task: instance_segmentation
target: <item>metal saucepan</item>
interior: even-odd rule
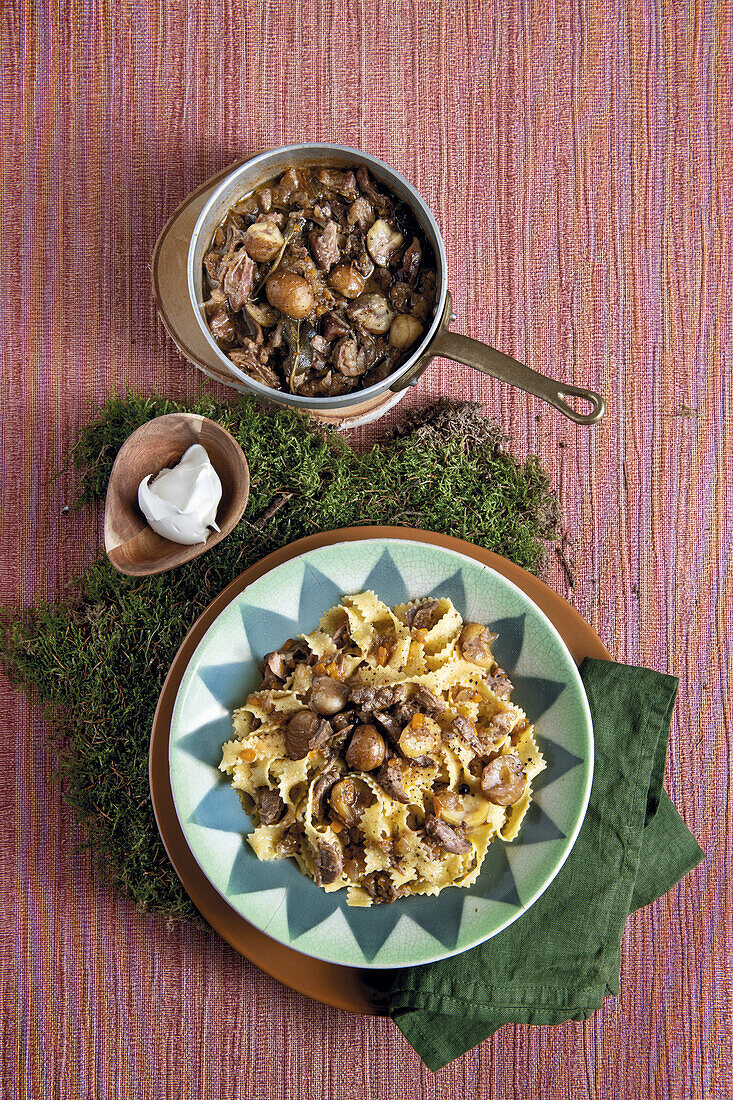
[[[336,145],[307,143],[278,148],[259,155],[234,169],[215,190],[199,215],[190,240],[187,271],[189,293],[202,334],[222,367],[247,387],[269,401],[310,410],[341,409],[360,404],[390,390],[396,392],[414,384],[433,358],[441,356],[463,363],[542,398],[576,423],[591,424],[601,419],[605,409],[604,399],[592,390],[558,382],[525,366],[507,355],[481,342],[450,331],[449,325],[455,319],[448,287],[445,248],[435,219],[422,197],[402,176],[378,159],[361,151]],[[234,202],[293,165],[355,166],[365,164],[375,178],[409,205],[433,250],[436,261],[438,292],[435,316],[418,347],[390,376],[373,386],[335,397],[313,398],[271,389],[252,379],[237,367],[218,346],[209,329],[204,313],[203,259],[217,228]],[[583,413],[577,411],[566,401],[571,396],[590,403],[590,411]]]

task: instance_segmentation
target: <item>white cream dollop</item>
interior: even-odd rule
[[[205,448],[199,444],[194,444],[185,452],[177,466],[171,469],[165,468],[151,481],[151,475],[146,476],[139,485],[138,503],[150,526],[156,533],[169,540],[180,544],[191,545],[205,542],[210,534],[209,528],[219,531],[215,518],[222,491],[221,483]]]

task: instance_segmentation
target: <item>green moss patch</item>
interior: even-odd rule
[[[157,831],[149,795],[147,763],[150,727],[165,675],[187,631],[207,604],[238,574],[270,552],[304,536],[337,527],[372,524],[403,524],[449,534],[491,549],[531,571],[538,571],[547,541],[556,537],[560,512],[544,471],[533,456],[520,463],[506,451],[502,433],[475,405],[441,402],[408,418],[398,430],[367,451],[358,454],[345,439],[292,411],[262,412],[249,398],[225,404],[206,396],[189,405],[131,394],[109,399],[75,441],[70,460],[79,475],[78,508],[102,501],[116,453],[132,431],[155,416],[177,411],[197,412],[220,422],[239,441],[249,461],[252,483],[246,514],[231,536],[198,559],[160,577],[132,579],[116,573],[103,555],[94,559],[85,572],[71,583],[65,599],[0,609],[0,663],[12,682],[23,688],[55,724],[56,775],[83,831],[82,844],[92,847],[101,874],[142,909],[179,920],[198,917],[169,863]]]

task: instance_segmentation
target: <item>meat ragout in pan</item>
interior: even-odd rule
[[[295,166],[234,204],[217,230],[204,259],[204,285],[210,293],[204,307],[210,331],[220,348],[247,376],[271,388],[311,398],[338,396],[383,381],[412,353],[430,324],[435,311],[436,267],[433,253],[408,205],[376,183],[364,165],[354,169]]]

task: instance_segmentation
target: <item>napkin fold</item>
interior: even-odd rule
[[[620,945],[628,914],[663,895],[705,857],[662,787],[671,718],[679,680],[650,670],[587,658],[579,668],[593,719],[595,750],[594,776],[588,810],[575,845],[559,874],[528,912],[492,939],[459,955],[429,965],[396,971],[386,994],[392,1019],[431,1070],[438,1070],[509,1022],[547,1025],[585,1019],[600,1007],[605,997],[619,993]]]

